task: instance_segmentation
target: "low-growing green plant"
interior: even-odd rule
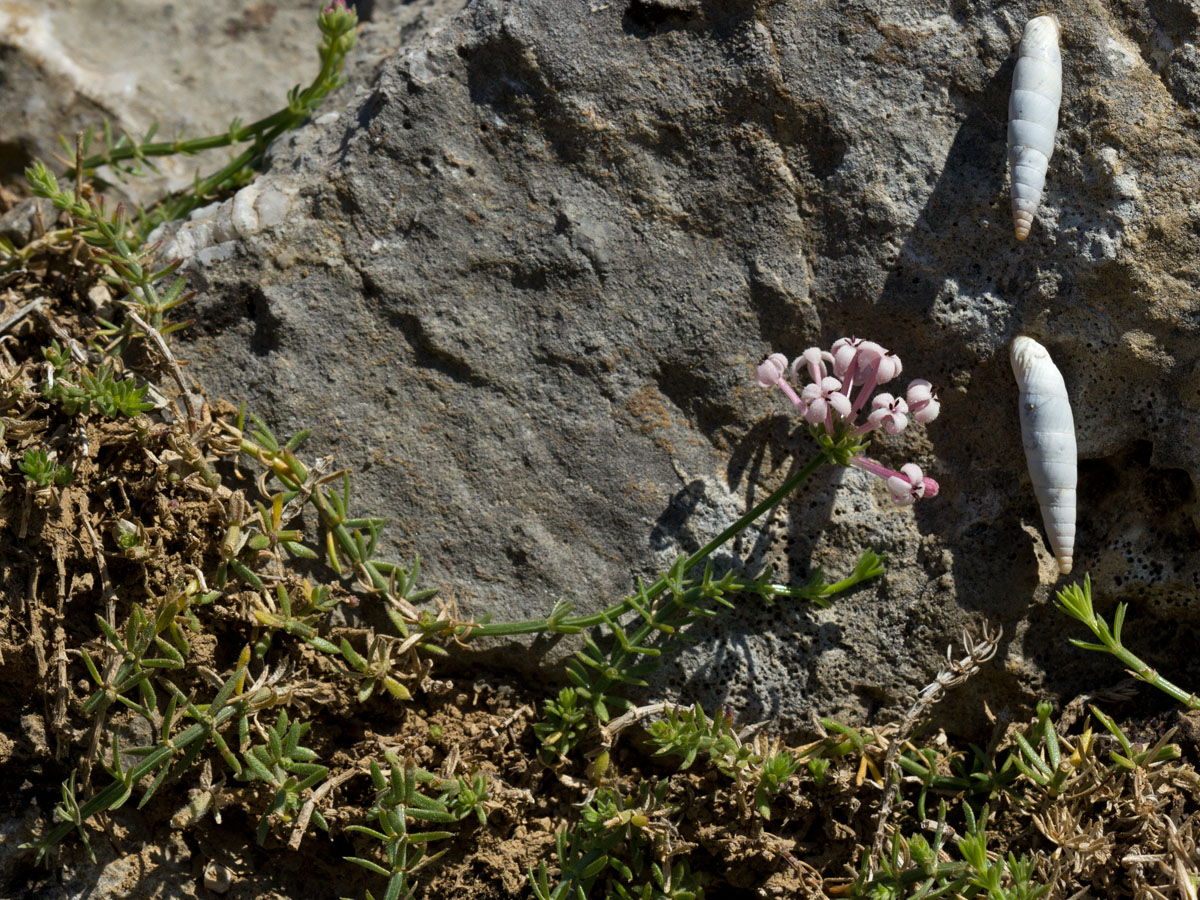
[[[154,248],[141,248],[122,206],[108,215],[102,200],[84,199],[76,193],[60,187],[57,179],[41,161],[35,161],[24,173],[35,196],[46,198],[70,216],[96,262],[112,270],[104,279],[124,293],[123,308],[144,317],[149,326],[161,337],[185,327],[187,322],[168,322],[165,315],[189,300],[194,294],[186,291],[186,279],[177,275],[165,289],[159,283],[177,273],[182,261],[175,261],[161,268],[153,267]],[[102,328],[98,336],[107,340],[106,352],[122,355],[136,337],[147,338],[146,330],[128,317],[120,326],[101,319]]]
[[[63,487],[71,482],[71,470],[66,466],[58,464],[47,451],[36,449],[28,449],[19,462],[18,467],[30,484],[39,488],[52,486]]]
[[[476,771],[470,777],[458,776],[443,783],[447,799],[448,808],[458,821],[473,815],[482,827],[487,821],[487,804],[489,800],[489,784],[487,778],[482,772]]]
[[[470,817],[486,822],[484,806],[487,798],[486,779],[479,772],[470,779],[442,779],[418,767],[410,760],[402,764],[395,755],[387,755],[388,770],[387,775],[374,759],[370,764],[370,774],[377,793],[375,802],[366,815],[379,826],[351,825],[345,830],[382,843],[383,864],[359,855],[346,859],[389,880],[382,900],[405,900],[414,896],[413,876],[445,853],[445,848],[429,853],[428,844],[453,837],[452,832],[441,830],[415,832],[409,827],[414,824],[448,825]],[[435,797],[421,791],[422,785],[431,786],[437,793]],[[367,890],[367,900],[373,900],[373,894]]]
[[[143,807],[173,772],[177,776],[190,767],[210,740],[236,775],[242,768],[219,731],[227,723],[246,714],[255,701],[266,698],[260,695],[233,697],[245,676],[245,668],[237,669],[229,676],[209,703],[198,705],[176,688],[161,711],[146,669],[160,667],[143,658],[121,664],[122,679],[115,670],[110,677],[103,676],[89,659],[88,670],[100,686],[85,709],[94,714],[118,701],[153,723],[159,739],[153,744],[122,750],[119,740],[111,741],[111,761],[104,766],[113,780],[108,786],[81,802],[77,797],[74,772],[63,786],[63,798],[54,815],[55,827],[21,846],[35,851],[39,863],[73,830],[78,832],[93,859],[87,837],[88,822],[97,815],[122,807],[146,777],[153,776],[138,805]],[[124,756],[141,757],[137,765],[126,765]],[[190,718],[195,723],[177,731],[177,725]],[[128,644],[129,652],[136,654],[141,645]],[[138,700],[127,695],[136,688]],[[164,680],[163,684],[172,688],[172,682]]]
[[[321,585],[313,586],[305,579],[295,591],[289,591],[283,584],[276,585],[275,594],[276,604],[274,608],[268,608],[264,605],[256,605],[253,611],[255,618],[266,627],[265,635],[282,632],[300,639],[311,646],[327,654],[339,654],[339,646],[319,636],[318,627],[338,604],[327,586]],[[256,647],[257,655],[262,656],[267,651],[265,647]],[[264,593],[258,596],[265,598],[270,596]]]
[[[252,535],[247,527],[247,506],[243,491],[234,491],[225,505],[225,532],[219,546],[220,559],[215,576],[215,586],[222,590],[226,588],[232,573],[257,591],[264,591],[264,584],[254,570],[258,553],[248,545]]]
[[[328,775],[330,769],[315,762],[318,754],[299,743],[311,727],[310,722],[290,722],[286,709],[279,712],[275,725],[268,729],[265,743],[249,746],[242,754],[246,766],[235,777],[240,781],[265,783],[274,793],[266,811],[262,815],[257,831],[258,843],[263,844],[273,824],[291,825],[299,814],[310,790]],[[310,820],[323,831],[328,831],[328,824],[320,811],[313,809]]]
[[[680,771],[689,768],[701,754],[711,761],[719,771],[736,782],[738,788],[752,788],[753,796],[752,808],[765,820],[771,819],[771,802],[797,770],[801,761],[797,754],[768,745],[760,736],[751,743],[744,742],[733,726],[732,715],[718,713],[710,719],[698,704],[690,709],[667,708],[663,719],[652,723],[647,727],[650,745],[656,747],[656,755],[681,756]],[[739,789],[738,800],[746,804]]]
[[[411,692],[392,674],[394,667],[393,654],[396,642],[387,636],[375,635],[370,642],[365,656],[359,654],[344,637],[341,642],[340,651],[349,666],[349,671],[361,679],[356,695],[357,702],[364,703],[380,687],[397,700],[407,700],[411,698]]]
[[[539,754],[547,764],[564,757],[581,742],[589,727],[586,711],[575,688],[563,687],[555,698],[544,700],[542,721],[534,723],[534,732],[539,741]]]
[[[858,880],[852,887],[850,896],[880,900],[899,898],[985,897],[989,900],[1036,900],[1049,892],[1051,886],[1034,880],[1034,861],[1024,856],[993,857],[987,850],[988,811],[986,805],[977,818],[968,804],[962,804],[962,810],[967,824],[966,831],[955,843],[960,859],[948,859],[949,831],[946,824],[946,804],[942,802],[931,841],[920,834],[903,835],[896,830],[878,871],[870,872],[865,863]]]
[[[668,780],[642,784],[635,797],[627,797],[614,788],[599,788],[582,806],[577,825],[556,831],[555,844],[559,870],[554,882],[544,861],[529,876],[537,900],[571,900],[600,896],[633,900],[700,900],[704,895],[701,879],[691,871],[686,859],[673,857],[688,849],[678,838],[674,819],[680,810],[666,801],[671,786]]]
[[[154,408],[153,404],[145,400],[149,387],[139,387],[132,378],[116,379],[112,364],[104,363],[93,373],[83,366],[74,364],[69,355],[53,340],[42,352],[52,367],[42,387],[42,397],[58,404],[68,416],[96,413],[107,418],[132,417]]]

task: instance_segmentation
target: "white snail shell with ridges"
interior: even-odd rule
[[[1055,16],[1045,15],[1030,20],[1025,28],[1014,73],[1009,105],[1008,150],[1014,228],[1017,240],[1024,240],[1028,235],[1041,198],[1049,162],[1053,153],[1062,89],[1062,68],[1059,44],[1060,26]]]
[[[1071,572],[1076,525],[1077,448],[1072,413],[1064,379],[1043,346],[1031,338],[1019,336],[1011,344],[1011,364],[1020,392],[1020,417],[1023,443],[1029,472],[1041,510],[1050,545],[1063,575]]]

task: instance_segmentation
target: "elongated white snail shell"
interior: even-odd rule
[[[1009,105],[1008,154],[1012,196],[1013,223],[1017,240],[1024,240],[1028,235],[1041,198],[1049,162],[1053,152],[1062,91],[1061,58],[1059,47],[1060,28],[1056,17],[1047,15],[1030,20],[1025,28],[1014,73]]]
[[[1043,346],[1028,337],[1019,336],[1012,341],[1010,359],[1020,393],[1020,417],[1023,443],[1029,472],[1041,510],[1050,545],[1063,575],[1071,572],[1076,523],[1077,448],[1072,413],[1064,379]]]

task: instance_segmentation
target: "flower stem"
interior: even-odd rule
[[[552,625],[548,618],[516,622],[488,624],[460,628],[459,632],[462,637],[502,636],[537,633],[549,630],[562,631],[573,631],[601,624],[632,609],[628,600],[622,600],[597,613],[562,619]],[[824,463],[830,461],[823,451],[817,454],[807,465],[786,480],[778,489],[689,557],[681,569],[686,572],[704,560],[716,550],[785,498],[801,483],[809,477]],[[638,597],[652,600],[668,588],[668,577],[664,573]]]

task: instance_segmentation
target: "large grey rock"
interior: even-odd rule
[[[961,627],[987,619],[1007,630],[999,661],[957,698],[957,728],[978,726],[984,699],[997,712],[1043,691],[1094,688],[1119,675],[1114,666],[1064,644],[1079,629],[1047,605],[1055,575],[1022,456],[1007,342],[1022,331],[1048,344],[1073,391],[1082,465],[1077,572],[1091,571],[1098,597],[1132,601],[1143,651],[1166,654],[1189,638],[1169,617],[1195,620],[1200,604],[1196,487],[1200,472],[1200,149],[1196,136],[1198,10],[1188,3],[1061,4],[1065,88],[1061,126],[1042,211],[1025,245],[1012,238],[1005,175],[1005,120],[1014,46],[1038,3],[817,2],[482,0],[413,31],[374,84],[278,150],[268,175],[224,207],[202,211],[174,240],[192,253],[198,319],[181,350],[210,391],[240,399],[283,431],[315,427],[310,454],[333,450],[357,475],[359,510],[388,516],[387,548],[404,559],[419,551],[428,576],[467,613],[506,619],[544,614],[561,596],[594,611],[711,536],[767,492],[810,447],[782,398],[754,387],[751,368],[770,349],[792,354],[848,333],[880,340],[942,389],[943,417],[873,449],[886,462],[918,461],[943,484],[939,498],[900,510],[867,474],[827,470],[721,559],[773,564],[782,578],[800,582],[816,564],[841,576],[865,546],[888,555],[888,578],[823,612],[785,602],[766,612],[747,606],[696,632],[699,643],[664,666],[653,689],[797,726],[815,712],[864,718],[904,706]],[[508,664],[529,667],[539,656],[517,651]]]

